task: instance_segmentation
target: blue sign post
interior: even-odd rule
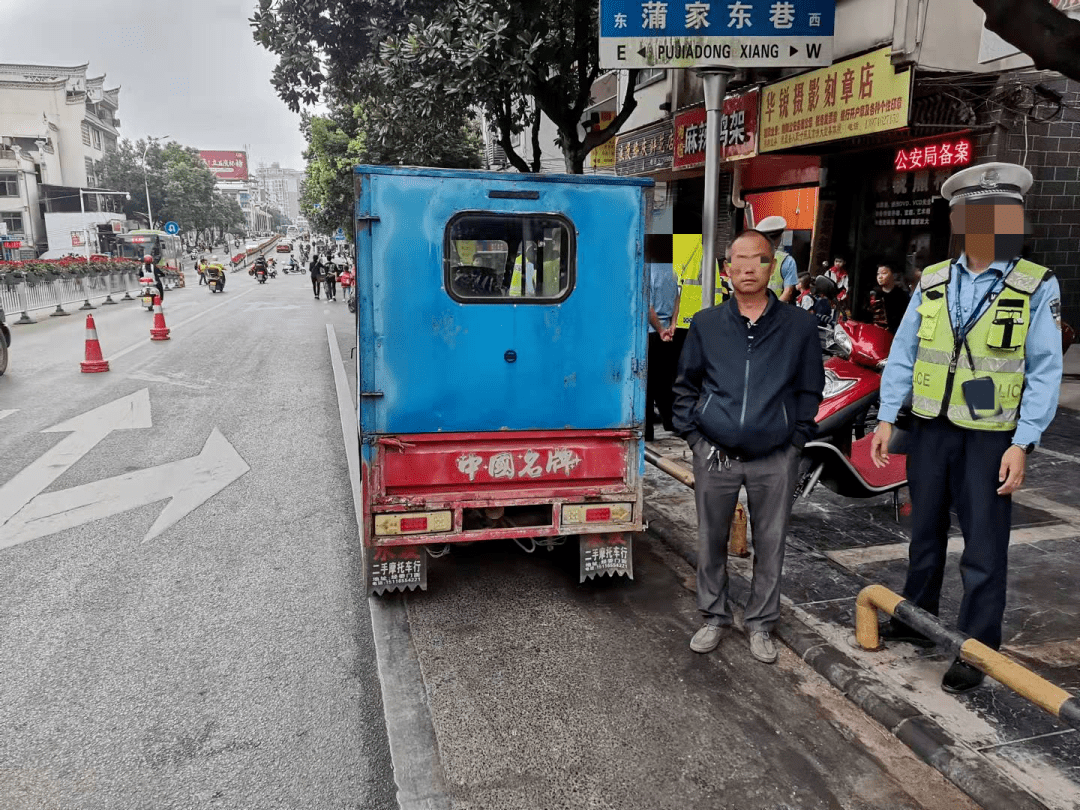
[[[771,67],[803,67],[826,66],[832,64],[835,0],[734,0],[690,2],[683,0],[600,0],[600,66],[605,69],[650,68],[708,68],[729,69]]]
[[[178,224],[174,221],[170,221],[164,224],[164,229],[167,234],[174,235],[178,234],[180,229]]]
[[[334,235],[335,240],[340,242],[345,240],[345,234],[344,229],[339,227]]]

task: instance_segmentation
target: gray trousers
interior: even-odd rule
[[[733,622],[728,602],[727,552],[730,527],[741,487],[746,488],[753,549],[753,571],[751,591],[744,615],[746,632],[771,631],[778,621],[780,610],[781,579],[786,539],[801,452],[795,446],[789,445],[761,458],[743,462],[732,459],[718,465],[708,458],[710,443],[701,439],[693,449],[693,465],[698,524],[697,602],[707,624],[726,626]]]

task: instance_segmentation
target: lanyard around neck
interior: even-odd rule
[[[954,307],[956,318],[954,327],[959,340],[966,340],[966,336],[982,314],[983,307],[991,300],[998,288],[999,283],[1003,283],[1005,277],[1009,275],[1016,263],[1015,259],[1007,267],[1004,272],[992,282],[986,292],[978,302],[965,322],[962,317],[960,289],[962,282],[962,267],[959,271]],[[988,270],[983,272],[992,272]]]

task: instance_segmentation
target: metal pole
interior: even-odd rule
[[[146,196],[148,223],[148,228],[153,229],[153,223],[148,186],[146,157],[149,146],[152,139],[148,137],[143,153],[144,171],[144,188]]]
[[[85,214],[84,198],[83,197],[84,191],[80,188],[79,193],[81,218],[81,222],[84,240],[84,251],[88,269],[90,264],[89,241],[89,230],[86,223]]]
[[[703,207],[702,232],[702,261],[700,278],[702,287],[702,309],[712,307],[715,302],[716,233],[721,150],[720,141],[720,118],[722,114],[723,101],[730,73],[723,71],[702,71],[707,118],[705,191]]]

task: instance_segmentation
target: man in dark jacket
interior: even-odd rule
[[[309,266],[309,272],[314,294],[314,297],[317,301],[320,297],[320,290],[323,277],[322,270],[322,263],[317,251],[313,256]]]
[[[693,651],[706,654],[718,645],[723,627],[731,625],[726,562],[729,529],[741,487],[746,487],[754,547],[753,578],[744,620],[753,657],[770,664],[777,658],[771,632],[779,617],[782,564],[801,449],[816,433],[815,417],[824,386],[823,360],[814,318],[798,307],[784,306],[767,287],[775,251],[770,241],[758,231],[744,231],[731,244],[730,278],[735,296],[723,304],[701,311],[693,317],[682,352],[674,392],[674,427],[692,448],[698,521],[699,557],[696,598],[705,623],[690,642]]]

